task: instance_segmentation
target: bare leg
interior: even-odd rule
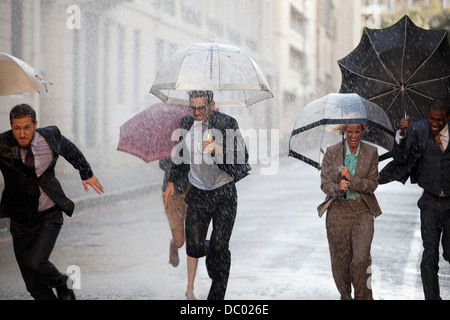
[[[178,266],[179,262],[178,249],[182,247],[184,243],[185,238],[184,229],[184,225],[182,224],[172,230],[172,237],[170,244],[170,262],[174,267]],[[194,290],[194,282],[197,268],[198,260],[199,259],[187,256],[187,265],[188,281],[186,295],[187,299],[195,299]]]
[[[197,268],[198,260],[197,258],[192,258],[194,257],[187,256],[187,262],[188,282],[187,286],[186,297],[189,299],[195,299],[194,290],[194,282]]]
[[[179,260],[178,249],[183,246],[184,242],[184,228],[183,224],[182,224],[172,229],[172,238],[170,242],[170,258],[169,263],[173,265],[171,266],[177,267],[179,263]]]

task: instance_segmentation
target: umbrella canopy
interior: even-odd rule
[[[289,155],[305,162],[321,170],[322,160],[328,146],[336,144],[342,140],[342,136],[336,127],[340,124],[366,124],[367,130],[362,138],[364,141],[378,145],[389,151],[393,145],[394,135],[390,121],[387,115],[378,105],[363,98],[356,94],[345,94],[333,93],[321,98],[306,105],[304,109],[299,114],[290,138],[289,145]]]
[[[191,46],[177,53],[163,63],[149,92],[168,104],[189,105],[189,100],[186,91],[191,90],[213,90],[216,107],[233,107],[238,106],[245,107],[263,100],[273,97],[266,78],[257,64],[240,49],[234,46],[214,43],[200,43]]]
[[[40,88],[43,84],[47,92],[46,82],[40,76],[36,70],[23,61],[11,55],[0,52],[0,95],[3,96],[27,92],[36,92],[40,93]]]
[[[341,93],[347,93],[354,92],[382,107],[390,117],[394,128],[398,128],[399,120],[409,114],[412,121],[417,121],[426,117],[426,109],[435,98],[445,99],[450,97],[450,48],[448,43],[446,30],[427,30],[417,27],[406,15],[395,24],[385,29],[371,29],[365,28],[360,43],[349,55],[338,61],[342,74]]]
[[[172,135],[175,130],[180,128],[181,118],[191,113],[188,107],[175,105],[166,105],[163,103],[157,103],[147,108],[124,123],[120,128],[120,136],[117,150],[125,152],[140,158],[147,163],[161,159],[171,157],[171,151],[177,144],[179,140],[171,141]]]

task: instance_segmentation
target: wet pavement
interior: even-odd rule
[[[120,173],[112,177],[105,174],[101,180],[107,193],[100,197],[91,191],[86,197],[78,178],[68,179],[65,184],[80,184],[80,189],[68,194],[77,201],[77,209],[73,217],[66,220],[50,260],[63,272],[76,270],[81,288],[74,290],[79,300],[139,300],[150,299],[185,300],[187,278],[185,248],[180,249],[180,264],[176,269],[168,263],[170,234],[169,226],[163,210],[160,186],[163,174],[157,167],[149,165],[140,170]],[[332,278],[324,218],[318,218],[316,208],[325,198],[320,188],[320,173],[315,169],[293,158],[281,158],[277,175],[260,175],[257,167],[254,173],[237,184],[238,194],[238,213],[230,245],[232,264],[226,300],[335,300],[340,298]],[[419,210],[416,204],[422,190],[408,183],[404,186],[398,183],[381,186],[375,191],[384,214],[375,220],[375,233],[372,246],[374,299],[379,300],[423,300],[419,268],[421,253]],[[0,300],[29,299],[13,255],[12,244],[7,231],[0,231]],[[195,293],[198,299],[206,299],[210,283],[204,261],[200,258],[195,283]],[[441,295],[443,299],[450,299],[450,265],[441,259],[440,267]],[[103,173],[96,173],[101,179]]]

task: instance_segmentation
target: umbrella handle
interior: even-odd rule
[[[197,148],[199,152],[199,153],[204,154],[205,154],[203,148],[203,144],[204,140],[202,138],[202,140],[203,141],[198,143]],[[211,139],[212,134],[211,129],[208,129],[207,132],[207,136],[206,138],[207,140]]]
[[[343,166],[345,166],[346,150],[345,140],[344,135],[344,130],[342,133],[342,137],[343,153]],[[348,192],[344,191],[344,199],[348,198],[347,197],[347,193]],[[348,181],[348,179],[344,176],[342,176],[342,180]]]
[[[347,191],[343,191],[344,195],[344,199],[347,199]],[[342,180],[348,181],[348,179],[344,176],[342,176]]]

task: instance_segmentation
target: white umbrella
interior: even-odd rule
[[[23,61],[11,55],[0,52],[0,95],[3,96],[27,92],[40,92],[41,85],[44,85],[46,92],[47,90],[46,81],[43,80],[36,70]]]
[[[216,107],[245,107],[263,100],[273,97],[266,78],[257,64],[240,49],[234,46],[214,43],[200,43],[191,46],[177,53],[163,63],[150,90],[150,92],[167,104],[189,105],[188,90],[213,90]]]

